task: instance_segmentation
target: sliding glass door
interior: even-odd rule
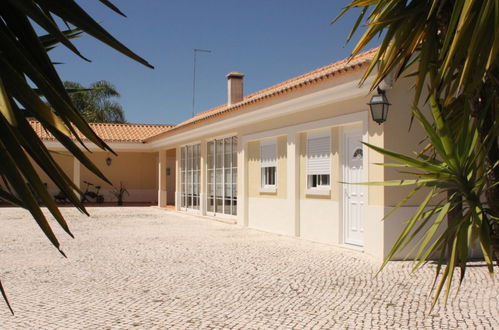
[[[218,139],[209,141],[207,147],[207,211],[209,215],[217,215],[221,214],[230,215],[237,215],[237,137],[228,137],[230,138]]]
[[[181,209],[192,209],[199,210],[200,204],[200,145],[193,145],[185,146],[181,148]]]

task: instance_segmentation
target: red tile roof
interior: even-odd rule
[[[179,129],[187,127],[193,124],[241,110],[252,104],[263,101],[278,96],[294,92],[302,88],[308,88],[318,83],[336,78],[338,74],[347,71],[355,71],[370,63],[376,54],[377,48],[362,53],[352,58],[347,58],[317,69],[302,75],[277,84],[244,97],[242,101],[232,105],[224,104],[200,113],[193,117],[177,125],[128,124],[104,123],[89,123],[97,135],[107,142],[147,142],[156,140]],[[31,125],[42,140],[55,140],[51,134],[44,130],[40,123],[36,121],[31,121]]]
[[[333,78],[338,74],[345,71],[353,71],[357,70],[371,62],[379,48],[375,48],[359,54],[352,58],[346,58],[326,66],[314,70],[302,75],[277,84],[244,97],[241,102],[228,106],[227,104],[221,105],[200,113],[193,117],[173,127],[167,131],[158,134],[147,139],[146,142],[155,140],[176,130],[190,125],[199,122],[240,110],[249,105],[280,95],[289,93],[304,87],[310,87],[315,84]]]
[[[156,135],[170,129],[173,125],[136,124],[121,123],[88,123],[98,136],[106,142],[116,142],[135,143],[142,142],[149,137]],[[55,138],[47,131],[43,128],[40,122],[36,121],[30,121],[31,125],[37,134],[42,140],[51,141],[55,141]],[[86,138],[83,139],[85,142]]]

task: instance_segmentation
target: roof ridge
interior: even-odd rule
[[[90,125],[96,125],[113,126],[111,125],[120,126],[175,126],[175,124],[159,124],[139,123],[123,123],[103,122],[86,122]],[[30,119],[29,122],[38,123],[40,122],[37,120]]]
[[[152,124],[115,123],[89,123],[90,126],[100,138],[107,142],[138,143],[143,143],[148,138],[171,129],[174,125]],[[43,140],[54,141],[56,140],[52,134],[44,128],[40,122],[35,120],[29,120],[30,125],[39,137]],[[77,131],[78,136],[83,140],[88,141],[88,139],[79,131]],[[76,139],[73,135],[71,138]]]
[[[291,89],[305,82],[317,80],[325,76],[327,76],[338,71],[342,71],[365,63],[372,60],[374,54],[380,47],[376,47],[360,53],[355,56],[350,55],[350,56],[321,67],[315,69],[298,76],[294,77],[255,92],[244,97],[241,101],[230,106],[226,104],[219,105],[205,111],[201,112],[194,116],[174,126],[170,129],[166,131],[150,137],[146,139],[146,141],[152,139],[165,133],[197,122],[205,119],[217,114],[223,113],[229,110],[244,106],[246,104],[254,102],[280,92],[283,89]],[[321,75],[316,75],[321,72],[325,73]]]

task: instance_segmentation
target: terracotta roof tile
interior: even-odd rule
[[[133,143],[142,142],[149,137],[154,136],[167,130],[173,127],[173,125],[136,124],[108,123],[89,123],[89,124],[96,134],[106,142],[118,142]],[[42,140],[51,141],[55,141],[55,138],[47,131],[43,127],[39,121],[30,121],[31,126]],[[84,138],[85,142],[88,139]]]
[[[180,128],[186,127],[192,124],[240,110],[251,104],[262,101],[275,96],[292,92],[300,88],[309,87],[321,81],[330,79],[338,73],[345,71],[349,71],[356,70],[371,62],[378,48],[375,48],[360,54],[353,58],[347,58],[317,69],[302,75],[277,84],[244,97],[241,102],[228,106],[227,104],[221,105],[200,113],[193,117],[177,125],[130,124],[104,123],[89,123],[97,135],[107,142],[125,142],[132,143],[152,141]],[[38,121],[31,121],[30,123],[35,131],[42,140],[55,140],[53,136],[44,129]]]
[[[158,134],[147,139],[146,142],[151,141],[176,130],[207,119],[215,116],[219,116],[230,112],[240,110],[246,106],[284,93],[288,93],[298,88],[311,86],[316,83],[331,78],[338,73],[345,71],[355,70],[360,68],[366,64],[370,63],[379,48],[375,48],[359,54],[353,58],[346,58],[323,67],[314,70],[297,77],[282,82],[244,97],[241,102],[228,106],[227,104],[221,105],[200,113],[193,117],[175,126],[169,130]]]

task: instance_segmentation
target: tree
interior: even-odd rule
[[[87,60],[71,42],[72,26],[90,35],[125,55],[148,67],[153,68],[147,61],[137,55],[117,40],[104,29],[75,2],[70,0],[2,0],[0,4],[0,173],[3,183],[0,189],[0,199],[28,210],[52,244],[63,254],[58,241],[40,208],[38,199],[43,203],[66,232],[72,235],[63,217],[45,186],[38,176],[30,159],[37,164],[80,211],[88,214],[75,192],[78,188],[56,163],[48,150],[30,126],[27,118],[35,118],[70,152],[86,167],[105,181],[109,182],[80,149],[79,144],[83,146],[77,130],[97,146],[114,153],[93,131],[80,113],[73,104],[47,53],[54,44],[60,43],[85,60]],[[121,15],[126,16],[108,0],[98,0],[104,5]],[[47,35],[39,36],[34,28],[34,24],[46,31]],[[63,22],[69,30],[61,30],[57,21]],[[6,301],[5,293],[0,283],[0,290]]]
[[[122,106],[115,101],[109,99],[113,97],[120,97],[120,94],[110,82],[102,80],[93,83],[87,88],[79,83],[65,80],[64,85],[69,92],[70,98],[75,107],[83,116],[87,122],[103,122],[122,123],[126,122],[124,112]]]
[[[384,165],[404,168],[402,172],[415,179],[402,181],[378,183],[385,185],[412,184],[415,188],[395,209],[405,204],[419,189],[430,188],[427,197],[415,215],[410,219],[385,261],[382,268],[396,251],[402,250],[419,232],[424,231],[423,239],[418,242],[415,269],[427,261],[430,257],[438,256],[436,280],[445,264],[443,275],[437,287],[433,306],[445,284],[447,300],[456,266],[460,268],[460,282],[464,279],[470,248],[478,242],[491,275],[493,277],[493,259],[499,256],[499,196],[498,93],[499,71],[498,64],[499,38],[499,2],[492,0],[424,0],[420,1],[380,0],[352,0],[338,17],[355,8],[362,8],[348,41],[366,17],[367,28],[351,55],[357,54],[375,36],[382,35],[382,42],[370,66],[364,74],[364,79],[377,69],[373,89],[389,74],[394,74],[395,79],[405,76],[415,76],[413,115],[428,135],[428,144],[413,157],[370,146],[396,162]],[[430,105],[431,119],[426,118],[418,107],[423,90],[428,90],[428,98],[421,101]],[[439,227],[445,228],[442,234],[436,234]],[[430,200],[437,201],[436,205],[430,205]]]

